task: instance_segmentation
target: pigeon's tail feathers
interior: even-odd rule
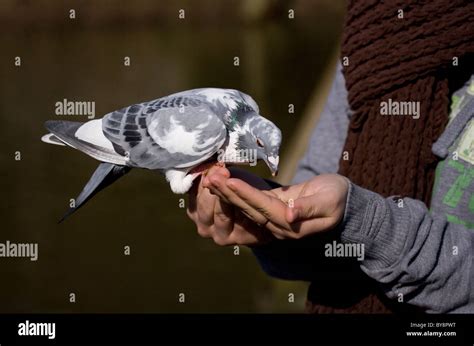
[[[42,140],[48,143],[52,141],[58,140],[69,146],[81,151],[94,158],[100,161],[120,165],[124,165],[128,162],[126,157],[116,152],[112,143],[105,136],[102,130],[102,119],[96,119],[85,123],[68,121],[46,121],[45,126],[51,133],[50,135],[54,135],[54,139],[48,135],[43,136]]]
[[[56,145],[66,146],[66,144],[53,134],[51,133],[49,133],[41,137],[41,140],[46,143]]]
[[[113,183],[131,170],[131,168],[126,166],[121,166],[113,164],[107,163],[101,163],[95,171],[75,201],[75,205],[69,209],[59,222],[60,223],[76,211],[95,195],[97,193]]]

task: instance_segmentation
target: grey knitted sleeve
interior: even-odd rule
[[[397,198],[385,198],[351,183],[342,228],[341,239],[343,243],[364,244],[364,259],[361,263],[362,271],[380,283],[386,294],[390,298],[417,306],[431,313],[474,313],[474,233],[464,226],[447,222],[445,217],[429,212],[422,202],[408,198],[401,200]]]

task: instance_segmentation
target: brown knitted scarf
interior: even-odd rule
[[[419,199],[429,205],[437,160],[431,151],[431,146],[444,130],[448,120],[449,98],[448,78],[454,69],[460,69],[462,55],[474,51],[474,0],[393,0],[389,1],[371,0],[353,0],[349,1],[342,46],[342,63],[349,61],[344,70],[350,105],[353,111],[348,134],[340,164],[340,174],[347,176],[354,183],[385,196],[397,195]],[[340,280],[334,285],[346,287],[358,287],[357,297],[348,300],[346,306],[336,307],[330,302],[336,300],[334,294],[352,294],[348,290],[341,292],[336,287],[320,289],[316,282],[310,288],[308,310],[315,313],[328,312],[393,312],[395,304],[389,306],[382,296],[376,293],[375,284],[360,272],[359,277],[351,277],[358,282]],[[415,115],[381,115],[382,102],[393,105],[398,102],[419,102],[419,118],[414,120]],[[457,63],[455,57],[459,58],[457,67],[452,65]]]

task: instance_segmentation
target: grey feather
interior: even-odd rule
[[[75,201],[75,207],[69,209],[59,222],[60,223],[62,222],[86,203],[90,199],[96,194],[111,184],[130,171],[132,169],[129,167],[116,165],[108,163],[101,163],[95,171]]]
[[[103,119],[102,125],[104,134],[112,143],[116,151],[127,155],[129,165],[135,167],[164,170],[176,167],[183,168],[190,167],[206,160],[216,153],[225,141],[227,134],[225,126],[223,122],[207,103],[197,97],[172,96],[140,104],[133,105],[108,114]],[[176,151],[172,146],[159,140],[165,137],[173,124],[178,124],[183,127],[186,132],[199,131],[197,140],[190,143],[183,152]],[[206,141],[210,138],[214,138],[213,142],[206,145]]]
[[[95,146],[95,145],[81,140],[75,136],[77,130],[85,123],[68,121],[54,121],[50,120],[45,122],[45,127],[52,133],[62,141],[74,148],[79,150],[101,161],[118,164],[125,164],[125,158],[117,153],[106,148]]]

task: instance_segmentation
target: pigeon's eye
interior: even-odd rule
[[[263,142],[258,138],[257,137],[256,142],[258,146],[263,148],[264,146]]]

